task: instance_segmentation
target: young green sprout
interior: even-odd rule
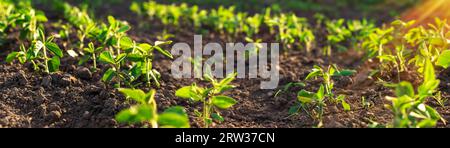
[[[89,34],[91,34],[94,30],[95,32],[96,26],[96,24],[94,23],[87,23],[89,24],[84,24],[80,25],[79,29],[77,30],[77,34],[79,41],[79,49],[84,49],[85,45],[85,43],[84,45],[85,40]]]
[[[5,61],[8,63],[10,63],[14,61],[16,58],[21,64],[25,64],[23,63],[27,62],[27,50],[26,50],[24,45],[22,44],[20,47],[20,51],[16,52],[12,52],[9,54],[8,55]]]
[[[115,78],[117,77],[118,79],[117,80],[118,82],[116,86],[118,89],[120,86],[121,80],[122,80],[126,78],[126,73],[122,72],[120,68],[122,61],[124,61],[126,57],[126,54],[122,54],[115,56],[109,51],[103,51],[99,56],[99,61],[111,65],[111,68],[110,68],[103,74],[102,81],[106,82],[110,82]]]
[[[319,66],[316,65],[312,70],[312,72],[308,74],[306,78],[304,79],[307,80],[314,79],[320,77],[323,79],[323,84],[325,88],[325,94],[329,97],[333,99],[335,99],[332,91],[334,87],[334,83],[332,79],[332,77],[335,77],[350,76],[357,72],[353,70],[339,70],[336,65],[328,66],[328,70],[326,71]]]
[[[120,89],[118,90],[128,98],[133,100],[137,102],[138,104],[131,107],[122,111],[116,115],[116,120],[121,123],[135,124],[138,123],[149,123],[152,128],[157,128],[161,127],[166,128],[190,128],[189,120],[188,116],[183,107],[175,106],[177,107],[171,107],[167,109],[162,113],[158,114],[157,104],[155,98],[156,91],[152,90],[148,93],[143,92],[142,90],[136,89]]]
[[[436,79],[435,74],[434,68],[430,60],[428,60],[425,67],[424,72],[424,79],[423,84],[418,87],[417,92],[414,89],[412,84],[408,82],[402,82],[393,86],[395,87],[395,93],[397,97],[386,97],[386,99],[392,102],[392,105],[386,105],[386,107],[392,111],[394,115],[393,123],[387,127],[402,128],[424,128],[435,127],[438,121],[441,120],[445,125],[446,121],[439,114],[434,108],[425,104],[427,99],[433,97],[433,94],[437,91],[440,81]]]
[[[60,62],[60,58],[64,56],[63,55],[62,51],[57,44],[53,42],[54,38],[53,36],[48,38],[46,38],[44,33],[42,29],[38,29],[38,38],[34,41],[32,43],[32,47],[25,51],[25,47],[22,45],[19,52],[13,52],[8,55],[6,60],[7,62],[11,62],[15,59],[13,58],[18,58],[18,59],[21,63],[30,62],[33,64],[35,70],[39,70],[41,65],[44,67],[44,72],[48,74],[52,72],[55,72],[59,70]],[[51,57],[49,56],[51,52],[55,56]]]
[[[128,86],[133,87],[132,82],[142,76],[145,76],[148,85],[150,88],[153,81],[156,86],[160,88],[160,84],[159,80],[160,76],[159,72],[153,69],[153,64],[154,52],[155,50],[168,57],[172,59],[173,57],[170,52],[162,48],[161,46],[170,44],[172,42],[170,41],[165,42],[161,41],[156,41],[154,46],[146,43],[137,43],[128,37],[125,36],[120,39],[120,48],[123,52],[118,55],[113,55],[112,51],[105,51],[99,55],[99,60],[105,63],[110,64],[112,68],[108,69],[104,75],[102,80],[106,82],[111,82],[113,78],[118,78],[117,80],[118,82],[116,87],[120,87],[121,81],[124,81]],[[125,70],[121,69],[121,65],[126,62],[132,62],[133,64],[130,70]]]
[[[99,53],[100,52],[104,49],[101,47],[96,48],[92,42],[88,44],[88,48],[84,48],[85,55],[81,58],[78,64],[81,65],[87,62],[87,61],[92,60],[93,64],[92,70],[96,71],[97,69],[97,57]]]
[[[153,68],[153,64],[154,52],[155,50],[167,57],[171,59],[173,58],[173,57],[170,52],[162,48],[161,46],[168,45],[172,43],[172,41],[157,41],[156,40],[155,45],[146,44],[148,43],[137,44],[133,41],[130,40],[132,39],[126,39],[122,41],[122,47],[126,50],[130,50],[131,54],[128,55],[128,60],[139,63],[139,64],[134,65],[134,67],[132,68],[143,69],[142,73],[145,75],[145,78],[149,87],[150,87],[152,83],[151,84],[152,79],[153,81],[157,87],[161,87],[160,86],[159,78],[160,76],[159,72],[154,69]],[[123,43],[128,42],[125,44]]]
[[[235,79],[236,73],[229,75],[225,78],[219,82],[210,76],[205,76],[205,79],[211,83],[213,87],[207,88],[200,87],[195,84],[188,86],[183,87],[176,91],[176,96],[185,99],[189,99],[194,102],[201,102],[203,105],[203,113],[197,112],[197,114],[203,121],[204,127],[208,128],[211,123],[212,125],[213,120],[220,122],[224,121],[223,117],[220,114],[219,109],[227,109],[231,107],[237,103],[236,100],[228,96],[221,95],[221,94],[235,87],[229,84]]]
[[[335,103],[340,103],[345,111],[349,111],[351,108],[349,104],[345,100],[345,95],[340,95],[336,98],[333,92],[334,84],[332,80],[332,77],[348,76],[352,75],[356,72],[352,70],[344,70],[340,71],[336,66],[329,66],[327,71],[324,71],[320,66],[314,66],[312,72],[307,76],[305,80],[309,80],[315,78],[320,77],[323,79],[323,83],[320,87],[318,91],[315,93],[304,90],[299,91],[296,99],[300,102],[298,103],[289,110],[290,115],[295,114],[301,110],[303,110],[309,115],[314,118],[321,120],[323,115],[323,110],[326,105],[327,99]],[[315,114],[309,112],[309,110],[313,110]]]
[[[41,40],[36,41],[35,50],[34,48],[34,53],[38,52],[42,49],[39,48],[42,48],[43,55],[43,59],[45,64],[45,71],[46,73],[55,72],[59,70],[60,60],[61,57],[63,57],[63,53],[57,44],[53,42],[54,37],[46,38],[44,33],[43,30],[39,29],[38,28],[39,35],[39,39]],[[48,54],[47,55],[47,50],[54,54],[53,58],[50,58]]]

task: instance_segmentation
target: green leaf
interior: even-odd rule
[[[445,125],[447,121],[444,119],[442,117],[437,110],[427,105],[426,106],[426,110],[429,115],[431,118],[437,120],[441,120]]]
[[[175,106],[168,108],[163,112],[166,113],[174,113],[184,116],[188,117],[188,114],[187,114],[185,109],[183,107],[179,106]]]
[[[135,77],[133,78],[138,78],[143,74],[142,71],[142,63],[140,62],[136,63],[130,70],[131,76]]]
[[[127,59],[133,62],[140,62],[144,60],[144,57],[142,55],[138,54],[128,54]]]
[[[128,98],[130,98],[142,104],[146,104],[147,103],[146,100],[147,94],[141,90],[139,89],[131,89],[119,88],[118,90]]]
[[[344,111],[350,111],[351,109],[350,105],[345,101],[345,96],[343,95],[339,95],[341,96],[337,96],[339,97],[336,99],[340,101],[342,106],[344,109]]]
[[[322,100],[324,99],[325,95],[325,87],[322,85],[321,85],[317,93],[316,92],[317,99]]]
[[[156,41],[155,43],[155,47],[156,46],[168,45],[172,43],[172,41]]]
[[[306,104],[314,102],[314,98],[316,94],[315,94],[311,92],[309,92],[305,90],[302,90],[298,93],[297,98],[301,103]]]
[[[104,47],[97,47],[99,48],[95,48],[94,52],[98,52],[104,49],[102,48]]]
[[[187,87],[183,87],[177,90],[175,95],[178,97],[186,99],[190,99],[195,93],[193,90],[193,87],[191,86],[185,86]]]
[[[37,21],[40,22],[47,22],[48,21],[47,17],[46,17],[44,12],[42,11],[36,11],[35,16]]]
[[[155,115],[153,111],[154,109],[152,106],[143,104],[145,105],[133,106],[128,109],[124,110],[120,112],[116,116],[116,120],[121,123],[140,123],[146,121],[150,121],[155,120],[156,115]]]
[[[120,46],[122,49],[126,49],[133,48],[133,40],[131,38],[127,37],[122,37],[120,40]]]
[[[170,58],[171,59],[173,59],[173,55],[168,51],[161,48],[157,46],[153,47],[162,54]]]
[[[36,57],[37,55],[38,54],[34,51],[36,51],[34,47],[30,47],[27,51],[26,55],[26,59],[32,59]]]
[[[431,38],[429,39],[430,43],[431,44],[437,46],[444,46],[448,43],[445,42],[447,41],[441,38]]]
[[[94,49],[88,48],[84,48],[84,52],[87,53],[94,53]]]
[[[107,70],[104,74],[102,78],[102,81],[106,82],[110,82],[116,75],[116,71],[113,69],[111,68]]]
[[[301,108],[301,106],[300,105],[297,105],[290,107],[288,113],[289,115],[293,115],[297,113],[298,113]]]
[[[418,90],[419,96],[422,99],[427,97],[431,97],[436,90],[439,86],[440,82],[439,80],[431,80],[433,81],[428,81],[423,83],[423,84],[419,86]]]
[[[121,53],[123,54],[120,54],[116,57],[115,62],[115,63],[119,63],[123,61],[125,59],[127,55],[126,53]]]
[[[194,85],[190,86],[183,87],[181,88],[176,91],[176,96],[185,99],[191,99],[193,101],[199,101],[204,99],[202,95],[204,91],[203,88],[198,87]]]
[[[418,123],[417,123],[416,127],[419,128],[432,128],[436,126],[437,122],[437,120],[429,119],[424,119],[422,120]]]
[[[336,77],[345,76],[351,76],[355,74],[357,72],[354,70],[342,70],[338,72],[336,72],[332,75],[334,76],[338,76]]]
[[[405,82],[399,82],[401,83],[397,84],[396,89],[396,95],[397,97],[401,97],[405,96],[414,97],[415,92],[414,91],[413,87],[411,83],[407,82],[403,81]]]
[[[162,127],[177,128],[188,128],[190,127],[189,120],[188,116],[184,108],[179,106],[174,106],[176,107],[171,107],[165,110],[163,114],[160,115],[158,121]]]
[[[8,55],[5,61],[8,63],[11,63],[16,57],[17,59],[17,57],[19,53],[17,52],[12,52],[9,54]]]
[[[164,113],[159,115],[158,121],[161,126],[161,127],[166,128],[188,128],[190,127],[189,123],[189,119],[187,117],[174,113]]]
[[[351,109],[350,105],[345,101],[343,101],[341,102],[343,109],[344,107],[344,111],[350,111]]]
[[[47,48],[48,49],[54,54],[59,57],[63,57],[63,53],[57,44],[50,42],[46,43],[45,44],[45,45]]]
[[[225,121],[223,117],[218,113],[213,113],[211,116],[212,118],[220,123]]]
[[[116,19],[112,16],[108,16],[107,18],[110,25],[112,25],[116,23]]]
[[[59,57],[55,57],[57,56],[54,57],[48,61],[49,71],[51,72],[55,72],[59,70],[60,65],[60,61]]]
[[[223,86],[227,85],[233,81],[237,75],[237,73],[234,73],[230,74],[225,78],[219,82],[219,86]]]
[[[381,55],[383,56],[378,56],[378,58],[382,60],[391,61],[391,62],[396,60],[394,56],[390,55]]]
[[[222,86],[217,89],[219,93],[223,93],[224,92],[232,89],[236,87],[232,85],[224,85]]]
[[[101,53],[99,57],[99,61],[106,63],[113,64],[115,64],[115,61],[111,53],[107,51],[105,51]]]
[[[427,60],[426,63],[424,71],[424,82],[432,81],[436,80],[436,76],[434,67],[430,60]]]
[[[450,67],[450,50],[445,50],[439,57],[437,63],[438,66],[442,66],[442,67],[446,68]]]
[[[306,76],[305,80],[309,80],[318,76],[322,74],[322,71],[314,69],[311,73],[309,73],[307,77]]]
[[[141,50],[141,52],[145,52],[144,53],[149,51],[152,47],[151,45],[144,43],[143,44],[139,44],[138,46]]]
[[[215,86],[213,87],[217,87],[218,85],[217,80],[213,78],[213,76],[211,72],[211,68],[209,67],[208,66],[205,70],[203,75],[205,76],[203,76],[204,80],[205,80],[209,82]]]
[[[129,31],[131,28],[129,25],[123,25],[118,31],[118,33],[121,33]]]
[[[212,104],[213,104],[219,108],[223,109],[227,109],[231,107],[237,103],[237,101],[230,97],[226,96],[216,96],[212,97]]]

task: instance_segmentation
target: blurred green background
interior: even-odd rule
[[[421,0],[154,0],[160,3],[171,4],[179,4],[184,2],[193,5],[198,5],[203,8],[215,8],[219,6],[230,6],[234,5],[238,11],[257,12],[262,12],[264,8],[271,7],[274,11],[290,12],[294,12],[301,16],[309,16],[316,13],[321,13],[331,18],[374,18],[383,20],[398,16],[403,11],[418,3]],[[67,0],[76,3],[83,3],[88,4],[92,7],[108,7],[108,5],[120,5],[124,3],[128,4],[132,1],[149,1],[147,0]]]

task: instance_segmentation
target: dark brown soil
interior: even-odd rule
[[[307,56],[304,52],[293,50],[280,56],[280,88],[291,82],[305,82],[307,87],[295,87],[275,98],[275,93],[279,90],[261,90],[259,86],[261,79],[238,79],[232,83],[238,87],[227,93],[240,102],[228,110],[221,111],[225,119],[225,123],[215,124],[212,127],[225,128],[256,128],[260,127],[269,128],[307,128],[316,126],[319,122],[302,113],[295,116],[289,116],[288,109],[296,103],[296,92],[303,89],[314,91],[318,89],[321,80],[303,81],[311,68],[315,65],[325,66],[331,64],[336,64],[342,68],[356,69],[358,72],[355,76],[339,78],[334,80],[336,84],[335,93],[346,95],[352,109],[346,112],[339,106],[329,102],[323,120],[324,127],[362,128],[366,127],[374,121],[383,124],[391,121],[391,112],[383,106],[390,103],[383,98],[392,94],[391,90],[366,77],[372,69],[377,68],[375,63],[361,62],[361,55],[353,52],[343,53],[335,53],[333,57]],[[11,127],[130,127],[126,125],[120,125],[114,120],[114,116],[122,109],[129,107],[131,103],[110,86],[100,81],[101,73],[92,73],[86,67],[75,65],[77,59],[69,58],[64,58],[60,73],[49,75],[33,72],[28,65],[0,63],[0,128]],[[177,105],[186,106],[193,127],[200,127],[201,123],[193,114],[194,109],[202,109],[199,105],[189,103],[185,100],[177,98],[174,94],[177,89],[195,82],[201,85],[206,84],[199,80],[191,79],[174,79],[170,73],[170,60],[158,56],[154,63],[156,69],[162,74],[161,86],[156,96],[159,109],[162,110],[170,106]],[[130,13],[122,13],[119,18],[130,22],[134,28],[129,34],[138,41],[156,41],[154,34],[160,34],[163,27],[156,22],[150,22],[152,29],[140,28],[138,23],[133,19],[138,17]],[[192,45],[194,32],[186,28],[186,30],[168,30],[176,35],[175,42],[186,42]],[[441,84],[440,88],[445,98],[449,98],[450,88],[450,69],[440,73]],[[226,43],[224,37],[217,33],[212,33],[204,38],[204,42],[214,41],[221,43]],[[4,61],[7,54],[17,46],[12,38],[10,44],[5,46],[6,50],[0,53],[0,61]],[[450,111],[448,107],[439,107],[436,103],[431,102],[446,119],[450,120]],[[362,96],[373,105],[368,108],[363,108],[361,100]],[[123,12],[125,8],[113,8],[119,12]],[[440,124],[440,128],[447,125]],[[141,88],[147,90],[150,88]]]

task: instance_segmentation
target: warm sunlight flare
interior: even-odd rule
[[[425,0],[425,1],[415,7],[405,12],[402,18],[404,20],[416,20],[417,24],[415,25],[426,24],[432,22],[434,22],[435,17],[443,19],[450,19],[450,0]]]

